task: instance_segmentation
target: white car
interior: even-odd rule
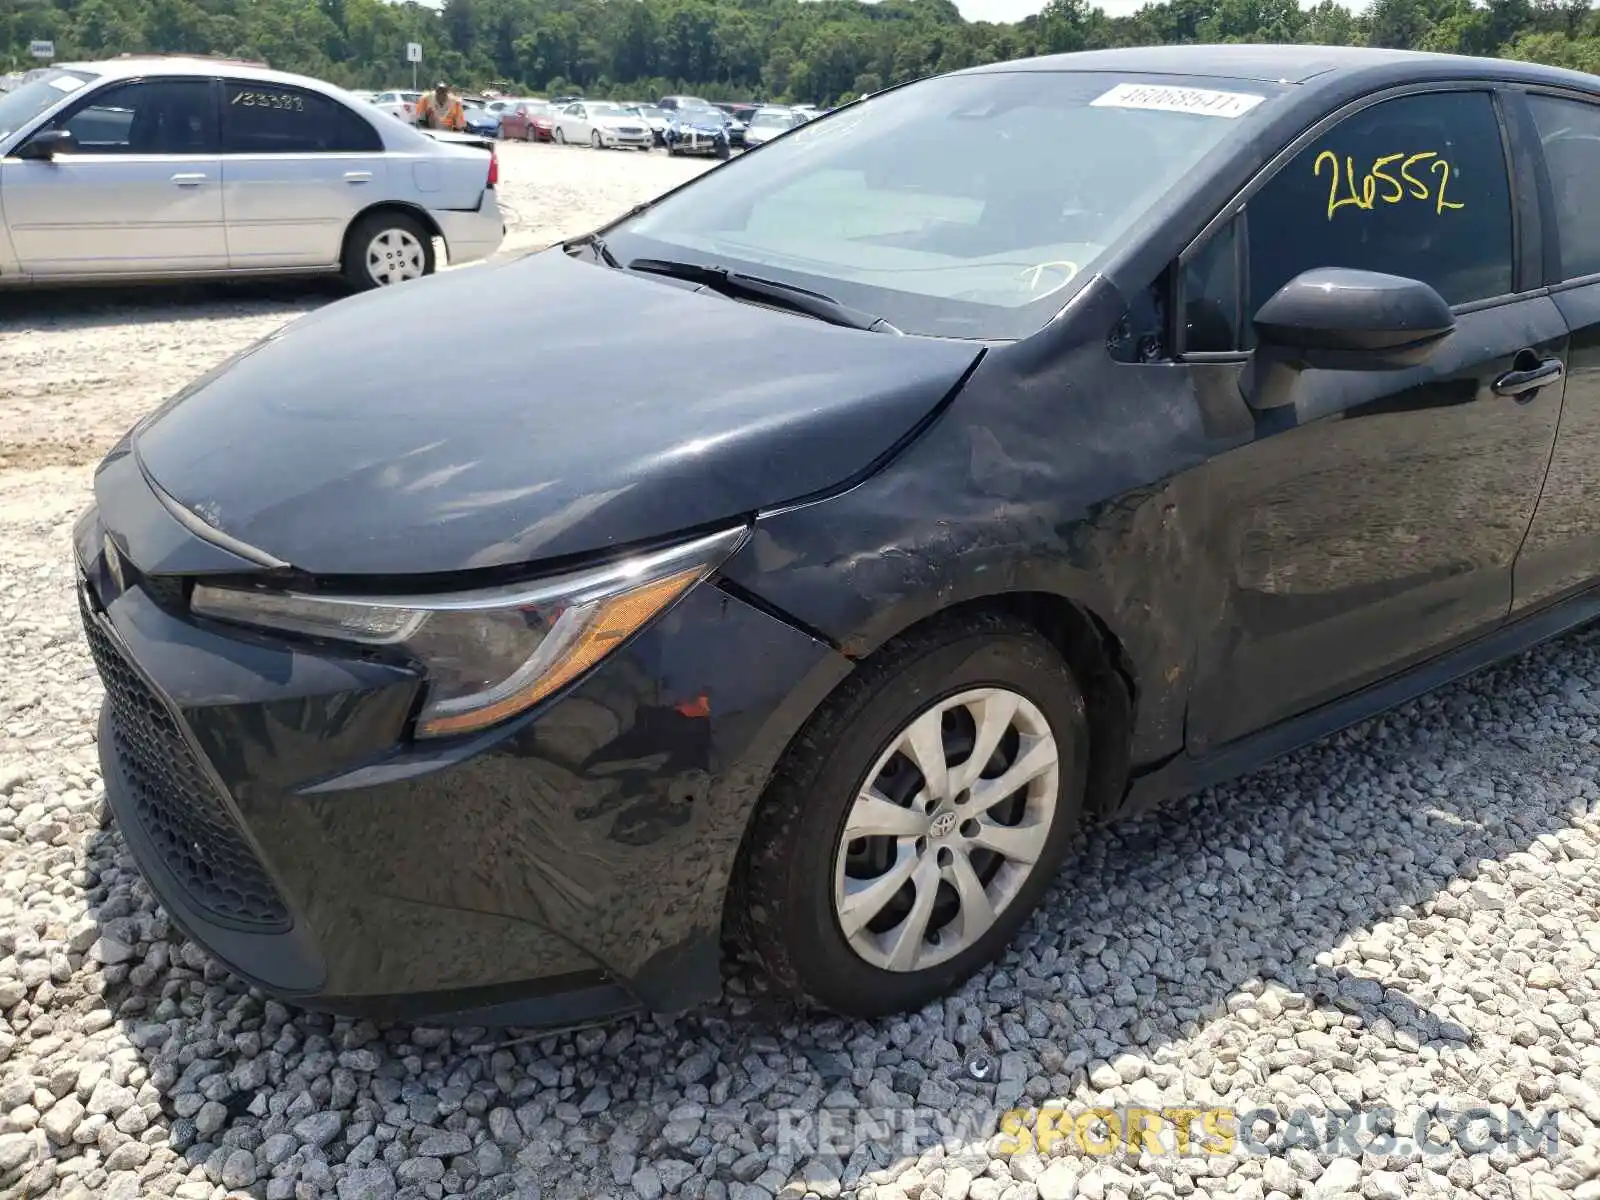
[[[505,232],[496,192],[498,165],[491,145],[439,138],[383,116],[334,86],[286,73],[192,59],[128,59],[58,66],[0,98],[0,284],[282,273],[341,273],[356,288],[371,288],[430,274],[435,268],[434,239],[442,239],[451,265],[483,259],[498,249]]]
[[[554,141],[563,144],[588,144],[594,148],[634,148],[648,151],[653,143],[653,136],[648,121],[637,111],[612,102],[596,101],[578,101],[566,106],[556,114],[553,131]]]
[[[745,145],[749,148],[754,148],[805,122],[806,118],[794,110],[777,105],[759,108],[751,117],[745,132]]]
[[[668,112],[657,105],[642,104],[635,107],[651,131],[653,144],[658,145],[665,145],[665,133],[671,121]]]
[[[416,107],[422,93],[418,91],[391,91],[380,92],[370,101],[374,106],[408,124],[414,124],[416,117]]]

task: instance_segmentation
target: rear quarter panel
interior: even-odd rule
[[[476,209],[488,179],[490,153],[476,147],[441,143],[439,147],[441,153],[435,158],[439,189],[429,200],[430,206],[449,209]]]

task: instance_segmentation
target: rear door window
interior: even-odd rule
[[[1600,273],[1600,106],[1544,95],[1530,94],[1527,98],[1542,146],[1554,197],[1562,279],[1568,280]]]
[[[256,81],[227,80],[223,88],[224,152],[236,154],[282,154],[378,152],[384,148],[381,138],[368,120],[328,96],[294,87]]]
[[[1513,291],[1512,204],[1500,128],[1490,92],[1454,91],[1400,97],[1360,110],[1311,142],[1248,203],[1248,317],[1295,275],[1316,267],[1346,267],[1406,276],[1431,284],[1453,306]]]

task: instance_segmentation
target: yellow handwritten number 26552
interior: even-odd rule
[[[1314,159],[1314,175],[1320,177],[1325,160],[1331,168],[1328,197],[1327,218],[1331,221],[1338,209],[1352,205],[1364,211],[1372,210],[1376,201],[1394,204],[1408,198],[1434,201],[1436,214],[1463,208],[1465,204],[1448,200],[1445,193],[1452,174],[1451,165],[1434,150],[1411,154],[1397,153],[1376,158],[1361,179],[1358,191],[1353,157],[1345,156],[1343,174],[1348,195],[1340,197],[1341,168],[1338,156],[1332,150],[1324,150]],[[1426,162],[1425,174],[1438,177],[1436,190],[1430,187],[1431,181],[1413,174],[1412,168]],[[1398,179],[1391,170],[1398,163]]]

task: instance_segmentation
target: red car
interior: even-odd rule
[[[553,110],[546,101],[519,101],[502,112],[500,127],[501,138],[548,142],[553,140]]]

